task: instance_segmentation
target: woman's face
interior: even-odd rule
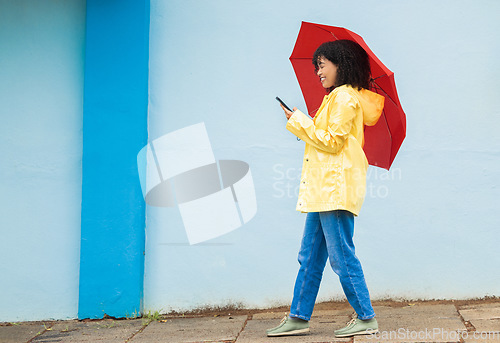
[[[317,75],[319,76],[323,87],[327,89],[335,86],[337,77],[337,66],[333,63],[324,57],[320,57],[319,59]]]

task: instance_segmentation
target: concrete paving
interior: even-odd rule
[[[168,319],[164,322],[153,322],[146,327],[142,332],[134,337],[131,341],[135,343],[161,342],[170,343],[199,342],[207,341],[214,342],[234,342],[244,327],[248,317],[246,316],[227,316],[223,317],[193,318],[180,318]]]
[[[374,308],[379,326],[379,333],[372,336],[359,336],[355,338],[354,342],[373,342],[374,338],[378,342],[448,342],[459,341],[459,332],[467,330],[459,315],[458,311],[454,305],[439,305],[417,304],[417,305],[394,308],[383,306],[374,306]]]
[[[475,328],[475,332],[471,332],[464,339],[464,343],[481,342],[500,342],[500,303],[488,303],[486,304],[463,305],[459,310],[460,315],[463,317],[464,321],[468,322]]]
[[[73,321],[57,322],[49,327],[40,335],[34,338],[31,342],[41,343],[62,342],[91,342],[122,343],[129,338],[141,330],[148,321],[139,320],[117,320],[105,319],[107,320],[91,321],[87,322]]]
[[[32,343],[81,342],[182,343],[314,343],[337,342],[363,343],[370,342],[449,342],[472,343],[485,342],[500,343],[500,301],[489,301],[483,303],[475,301],[468,304],[462,301],[460,306],[453,302],[419,302],[412,304],[380,303],[374,307],[379,325],[380,332],[375,335],[338,339],[334,337],[333,330],[343,327],[353,314],[351,308],[338,306],[330,310],[321,305],[314,313],[310,324],[311,332],[307,335],[284,337],[266,337],[265,330],[276,326],[287,313],[270,310],[252,314],[239,311],[239,315],[229,315],[225,313],[215,316],[163,317],[159,320],[144,319],[81,321],[77,320],[17,323],[0,323],[0,343]]]
[[[327,342],[350,342],[352,339],[335,339],[333,336],[333,328],[342,327],[350,320],[352,314],[352,310],[337,310],[315,312],[310,322],[310,334],[304,335],[284,337],[276,337],[270,338],[265,335],[266,330],[271,328],[277,326],[286,314],[285,312],[279,313],[270,313],[256,314],[252,316],[252,320],[248,321],[246,326],[238,338],[237,343],[265,343],[269,342],[284,343],[304,343]]]
[[[7,326],[0,326],[0,343],[13,343],[26,342],[40,334],[45,331],[46,326],[42,323],[17,323]]]

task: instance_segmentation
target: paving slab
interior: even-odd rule
[[[123,343],[144,327],[147,322],[141,319],[131,320],[116,320],[106,319],[108,320],[90,321],[86,322],[74,320],[70,321],[59,322],[54,325],[48,330],[41,335],[35,338],[32,342],[39,343],[74,342],[90,342]]]
[[[462,322],[454,305],[433,305],[419,304],[414,306],[397,307],[381,306],[374,306],[374,308],[379,326],[379,333],[374,335],[355,336],[354,342],[459,342],[461,333],[466,331],[466,327]]]
[[[352,309],[344,309],[340,310],[318,310],[313,312],[312,316],[312,320],[314,320],[317,318],[333,316],[348,316],[350,320],[355,313]]]
[[[460,309],[468,309],[487,308],[500,308],[500,301],[495,301],[497,302],[480,303],[474,304],[468,304],[462,305],[461,304]]]
[[[459,313],[461,314],[465,321],[469,321],[474,327],[478,333],[476,336],[481,334],[486,335],[489,333],[500,333],[500,302],[496,303],[480,304],[475,304],[463,306],[459,309]],[[493,335],[496,339],[500,339],[499,335]]]
[[[351,316],[346,315],[322,315],[312,319],[310,322],[310,334],[284,337],[266,337],[266,330],[276,326],[280,323],[275,319],[265,318],[267,319],[255,319],[255,317],[247,322],[244,330],[237,339],[236,343],[268,343],[272,342],[281,343],[305,343],[348,342],[352,340],[348,338],[339,339],[334,337],[334,330],[344,326]]]
[[[351,315],[355,312],[351,309],[345,309],[341,310],[318,310],[313,312],[311,319],[313,322],[317,318],[325,316]],[[252,318],[256,320],[265,319],[276,319],[281,320],[290,313],[287,312],[266,312],[254,314]]]
[[[496,332],[468,332],[466,337],[464,337],[464,342],[467,343],[500,343],[500,333]]]
[[[164,321],[150,323],[146,328],[131,339],[130,342],[137,343],[148,343],[152,342],[159,343],[178,343],[234,341],[244,326],[248,316],[240,316],[226,317],[183,318],[175,318]]]
[[[12,324],[6,324],[0,326],[0,343],[13,343],[26,342],[41,333],[47,328],[51,328],[52,324],[36,323],[14,323]]]
[[[262,313],[257,313],[252,315],[253,320],[269,319],[280,320],[286,316],[287,314],[288,316],[288,312],[267,312]]]
[[[411,317],[423,315],[434,318],[459,318],[457,310],[455,306],[450,304],[416,304],[412,306],[395,307],[389,306],[374,306],[374,310],[377,318],[386,316],[388,315],[400,317]]]
[[[470,320],[470,322],[476,329],[476,331],[481,332],[493,332],[500,333],[500,318],[496,318],[492,319],[478,319]]]
[[[500,319],[500,307],[490,307],[474,306],[476,307],[471,307],[467,309],[460,309],[459,312],[466,321],[470,321],[476,319]]]

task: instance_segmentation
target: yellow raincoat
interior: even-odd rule
[[[362,148],[364,143],[364,125],[370,126],[375,125],[381,115],[384,104],[385,97],[365,89],[357,90],[348,85],[344,85],[336,88],[325,97],[314,119],[298,110],[289,118],[286,128],[306,143],[297,206],[297,211],[306,212],[317,212],[335,210],[347,210],[358,216],[366,193],[366,173],[368,166],[368,162]]]

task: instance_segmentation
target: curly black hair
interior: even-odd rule
[[[345,84],[349,84],[354,88],[360,89],[363,88],[368,89],[370,82],[370,65],[368,55],[364,49],[356,42],[349,40],[337,40],[335,41],[325,42],[318,47],[313,56],[312,62],[315,67],[316,72],[318,71],[320,59],[325,58],[337,66],[337,79],[334,86],[326,91],[331,92],[334,88]]]

